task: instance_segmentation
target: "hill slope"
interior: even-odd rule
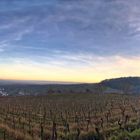
[[[120,77],[122,78],[109,79],[105,80],[100,83],[101,84],[104,86],[109,87],[113,89],[119,90],[123,92],[136,93],[140,93],[140,77]]]

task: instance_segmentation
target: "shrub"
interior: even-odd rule
[[[117,136],[115,140],[131,140],[131,138],[130,134],[126,131],[122,132]]]
[[[130,135],[133,140],[140,140],[140,129],[137,129],[130,134]]]

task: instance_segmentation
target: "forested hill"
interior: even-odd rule
[[[105,86],[111,87],[117,89],[121,89],[122,87],[122,86],[126,85],[130,84],[128,85],[135,86],[140,86],[140,77],[120,77],[122,78],[117,78],[104,80],[100,83],[103,84]]]
[[[104,86],[109,87],[113,89],[115,89],[120,90],[126,92],[123,90],[125,90],[131,93],[140,93],[140,77],[120,77],[122,78],[117,78],[104,80],[99,84],[102,84]]]

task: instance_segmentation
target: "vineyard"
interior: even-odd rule
[[[140,140],[140,99],[138,96],[115,94],[88,94],[54,94],[43,96],[31,96],[9,97],[0,97],[0,139],[3,140]]]

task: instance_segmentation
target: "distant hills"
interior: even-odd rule
[[[26,84],[31,85],[44,85],[47,84],[45,85],[50,84],[76,84],[78,83],[71,82],[67,82],[53,81],[41,81],[27,80],[8,80],[0,79],[0,85],[16,85],[14,84],[18,85],[22,85]]]
[[[140,93],[140,77],[122,77],[120,78],[108,79],[101,82],[100,84],[101,84],[106,87],[110,87],[109,88],[118,90],[124,93],[128,93],[132,94],[131,93],[135,94]]]
[[[93,93],[106,94],[110,93],[129,94],[140,94],[140,77],[122,77],[120,78],[108,79],[104,80],[99,83],[87,84],[83,83],[83,84],[76,83],[58,82],[40,81],[25,81],[7,80],[0,80],[0,95],[3,96],[11,96],[34,95],[43,95],[55,93],[60,93],[58,94],[65,93],[73,93],[71,94],[80,93]]]
[[[120,77],[122,78],[109,79],[102,81],[101,80],[101,84],[103,84],[103,85],[118,89],[121,89],[122,87],[122,85],[124,85],[128,84],[132,86],[140,86],[140,77]]]

